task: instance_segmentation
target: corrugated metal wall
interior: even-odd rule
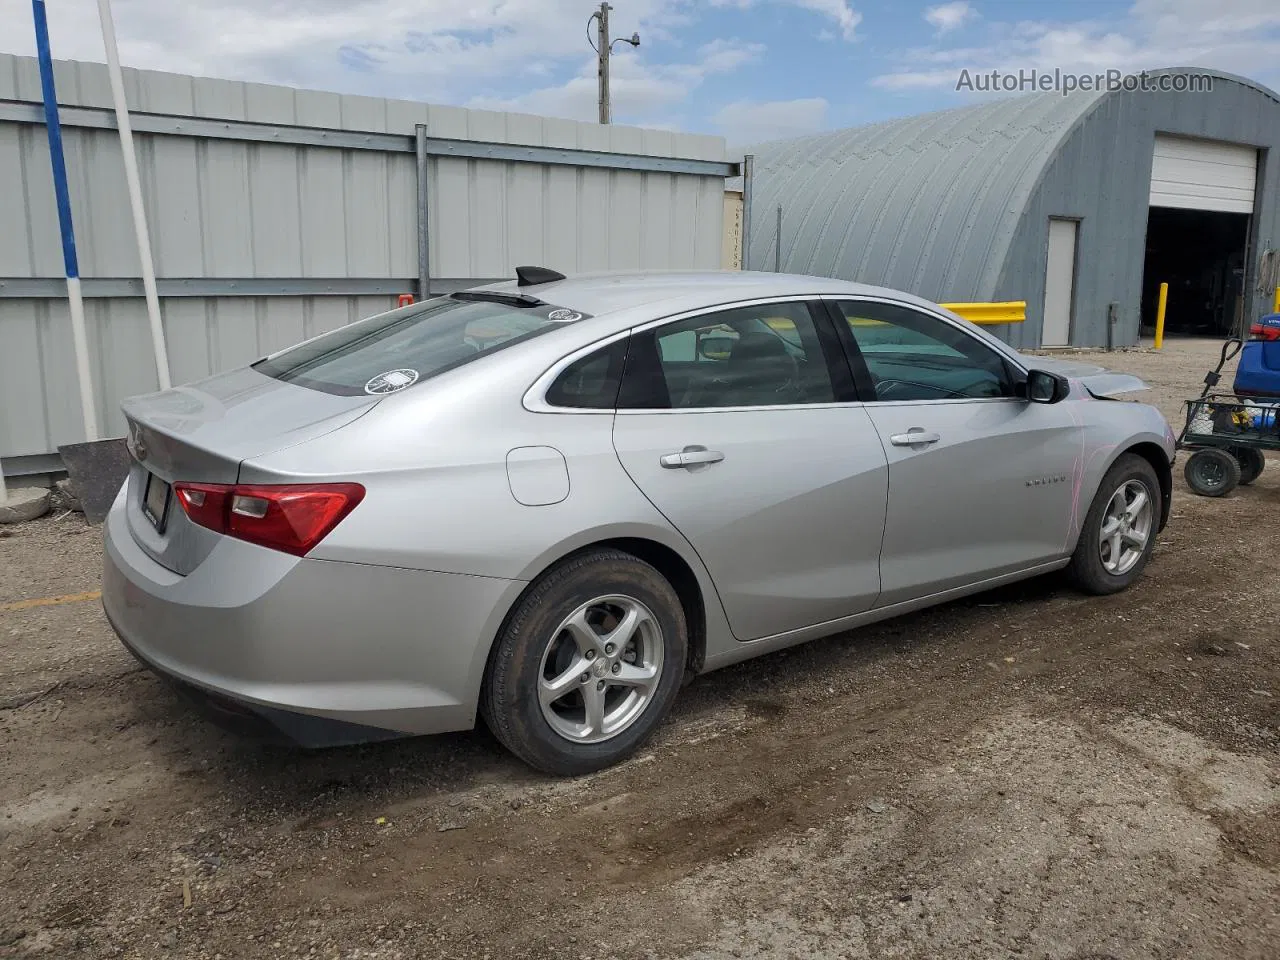
[[[0,299],[0,435],[7,474],[48,471],[47,459],[38,456],[53,452],[58,444],[84,439],[66,299],[51,298]],[[161,299],[173,383],[182,383],[244,364],[290,344],[394,306],[390,297],[195,297]],[[158,388],[145,306],[139,298],[86,298],[85,309],[95,400],[103,436],[121,436],[125,426],[118,407],[124,397]]]
[[[417,276],[417,180],[414,154],[134,132],[157,277],[164,282],[205,279],[273,281],[313,279],[384,281],[381,296],[164,296],[162,306],[175,384],[240,364],[297,340],[394,305],[394,292],[413,292]],[[542,264],[568,272],[648,268],[719,268],[722,252],[723,178],[711,176],[433,156],[428,167],[430,270],[433,281],[510,277],[516,264]],[[42,455],[82,438],[65,299],[5,297],[5,281],[63,277],[44,125],[0,121],[0,456]],[[126,69],[123,76],[131,110],[141,113],[413,136],[416,123],[426,123],[431,137],[724,161],[722,138],[351,96]],[[121,432],[120,398],[157,387],[141,297],[93,297],[91,280],[136,278],[140,275],[116,131],[66,125],[64,137],[101,426],[107,436]],[[58,61],[55,68],[59,100],[64,107],[111,107],[104,65]],[[0,102],[40,103],[39,73],[34,59],[0,54]]]
[[[725,270],[743,270],[742,256],[743,216],[744,203],[742,190],[726,190],[724,198],[724,218],[721,265]]]
[[[1252,266],[1263,249],[1280,246],[1280,101],[1275,93],[1241,78],[1216,73],[1212,92],[1037,94],[756,147],[748,265],[771,270],[777,243],[776,208],[783,205],[782,269],[890,286],[937,300],[1026,300],[1027,321],[990,329],[1017,347],[1040,345],[1050,217],[1080,219],[1072,342],[1076,346],[1130,345],[1138,341],[1153,146],[1156,132],[1250,144],[1263,150],[1254,215]],[[1257,315],[1265,304],[1250,284],[1246,315]],[[1117,321],[1108,339],[1110,304],[1116,303]]]
[[[757,147],[748,263],[758,269],[772,269],[780,242],[783,271],[835,277],[904,290],[938,301],[990,300],[1007,244],[1018,222],[1021,201],[1032,188],[1057,143],[1093,99],[1089,93],[1071,96],[1043,95],[1002,100]],[[781,237],[777,237],[776,214],[781,204],[783,217]]]
[[[1080,219],[1072,341],[1073,345],[1106,346],[1109,304],[1117,303],[1117,319],[1111,338],[1116,346],[1138,342],[1152,158],[1156,132],[1249,144],[1264,150],[1256,193],[1251,267],[1262,250],[1280,245],[1280,101],[1274,93],[1245,80],[1218,75],[1211,93],[1114,93],[1106,95],[1062,143],[1024,208],[995,290],[995,298],[1026,298],[1029,316],[1039,317],[1043,303],[1049,217]],[[1016,346],[1033,347],[1041,343],[1039,322],[1007,327]],[[1250,282],[1244,314],[1251,317],[1263,312],[1269,297],[1261,297]]]

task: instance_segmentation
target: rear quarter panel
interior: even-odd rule
[[[355,425],[309,442],[244,463],[241,482],[354,479],[367,487],[364,501],[308,556],[315,558],[530,582],[562,557],[595,543],[618,538],[644,538],[664,545],[682,557],[698,579],[706,611],[708,649],[734,643],[714,586],[696,552],[630,481],[612,447],[612,412],[536,413],[524,409],[520,398],[543,370],[513,361],[489,365],[484,377],[446,375],[383,401]],[[564,456],[569,476],[569,495],[559,502],[534,507],[520,503],[511,489],[507,468],[507,454],[516,447],[551,446]]]

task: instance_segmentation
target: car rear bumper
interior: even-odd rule
[[[241,700],[229,695],[199,686],[167,671],[149,660],[129,643],[117,629],[122,645],[142,664],[163,680],[207,719],[230,732],[263,741],[283,743],[309,748],[322,748],[400,738],[406,736],[404,732],[379,728],[286,710]]]
[[[187,576],[178,576],[157,563],[138,546],[124,521],[123,492],[104,523],[103,608],[123,644],[143,663],[172,682],[228,726],[268,727],[289,739],[311,747],[468,729],[474,725],[478,695],[488,650],[506,609],[525,584],[515,581],[294,557],[226,538]]]

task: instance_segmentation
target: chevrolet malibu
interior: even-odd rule
[[[413,304],[325,334],[229,373],[125,402],[132,469],[106,521],[103,607],[122,641],[138,658],[221,718],[315,746],[470,729],[479,714],[506,747],[540,770],[571,776],[604,767],[632,753],[664,719],[685,679],[737,661],[1035,575],[1064,569],[1077,588],[1100,595],[1124,589],[1140,576],[1169,513],[1174,436],[1155,408],[1118,398],[1145,385],[1127,376],[1022,355],[949,311],[907,294],[827,279],[770,274],[664,274],[568,278],[544,268],[519,268],[517,280]]]

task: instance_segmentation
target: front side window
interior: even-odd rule
[[[874,387],[876,401],[907,401],[1014,397],[1014,388],[1011,367],[995,350],[942,320],[902,305],[865,301],[841,301],[836,304],[845,319]]]
[[[686,319],[631,337],[619,405],[628,408],[661,409],[690,409],[828,403],[836,400],[831,377],[812,316],[804,303],[792,302],[737,308]]]
[[[285,350],[254,364],[254,368],[267,376],[325,392],[343,395],[378,395],[397,391],[485,355],[546,332],[583,317],[578,313],[535,301],[531,304],[448,298],[431,299],[416,306],[368,318]]]

